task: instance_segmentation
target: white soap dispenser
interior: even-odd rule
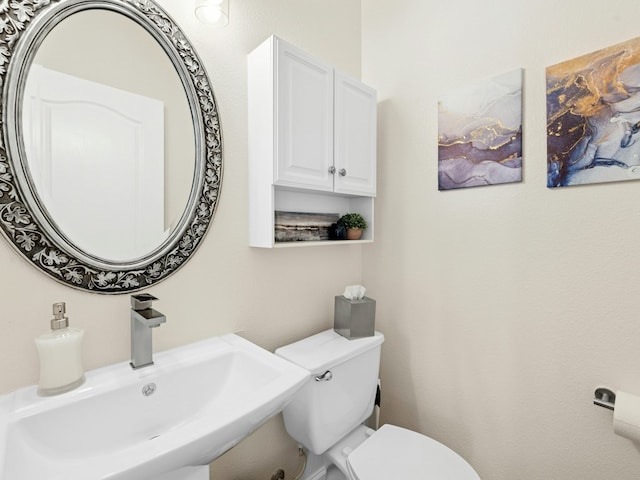
[[[53,303],[53,311],[54,317],[51,321],[51,331],[36,338],[35,342],[40,356],[40,378],[38,386],[38,394],[42,396],[55,395],[69,391],[81,385],[85,381],[82,357],[82,341],[84,334],[83,330],[69,326],[69,321],[65,314],[65,302]]]

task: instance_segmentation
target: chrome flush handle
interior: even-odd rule
[[[320,375],[315,376],[315,381],[319,382],[322,381],[330,381],[333,377],[333,375],[331,371],[327,370],[327,371]]]

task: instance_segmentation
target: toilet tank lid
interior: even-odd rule
[[[275,354],[314,373],[320,373],[381,344],[384,340],[383,334],[377,332],[372,336],[349,340],[330,329],[277,349]]]

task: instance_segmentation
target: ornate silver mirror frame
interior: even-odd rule
[[[0,80],[2,87],[1,118],[2,134],[0,148],[0,225],[4,235],[15,249],[33,265],[56,280],[71,287],[99,293],[116,294],[140,290],[167,278],[190,258],[202,241],[212,221],[217,205],[222,180],[222,141],[218,111],[211,85],[202,63],[191,44],[173,20],[152,0],[17,0],[5,3],[0,13]],[[49,31],[61,21],[74,13],[89,9],[103,9],[123,14],[142,27],[157,40],[172,62],[184,86],[194,126],[195,148],[195,172],[188,203],[175,229],[158,248],[144,256],[128,262],[115,262],[99,258],[77,248],[49,217],[31,183],[22,138],[21,109],[25,80],[36,51]],[[127,232],[113,232],[121,235]]]

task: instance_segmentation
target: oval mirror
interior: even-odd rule
[[[1,38],[0,62],[5,48],[7,68],[0,71],[4,87],[2,121],[3,146],[0,150],[0,224],[6,237],[29,261],[55,279],[71,286],[101,293],[123,293],[145,288],[174,272],[193,254],[209,227],[217,204],[222,172],[222,146],[217,107],[206,72],[192,46],[169,16],[151,1],[97,0],[63,0],[51,4],[35,0],[20,3],[29,10],[11,9],[5,14],[15,29],[6,29]]]

